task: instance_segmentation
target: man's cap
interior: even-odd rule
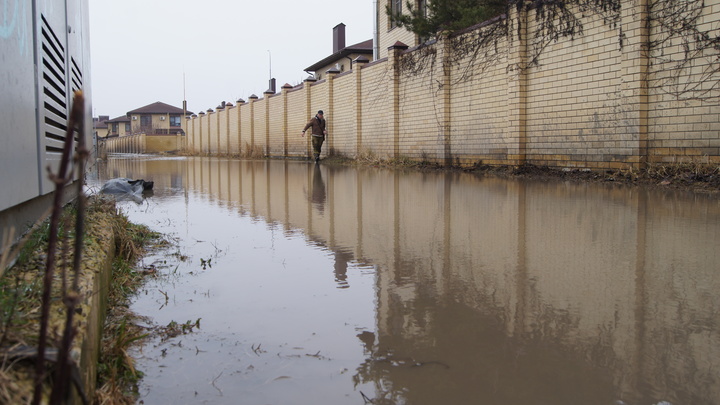
[[[319,110],[317,114],[324,114],[323,111],[324,110]]]

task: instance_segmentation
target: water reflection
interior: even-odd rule
[[[313,170],[312,195],[312,201],[316,209],[320,212],[324,212],[325,205],[326,199],[326,190],[325,183],[323,180],[322,173],[320,167],[320,165],[316,164]]]
[[[405,173],[369,168],[335,167],[288,161],[244,161],[202,158],[166,159],[112,159],[101,176],[154,179],[156,200],[183,193],[204,200],[206,209],[240,213],[282,228],[285,238],[300,230],[312,244],[326,249],[333,261],[326,274],[337,290],[350,291],[354,288],[348,277],[359,265],[374,271],[373,299],[352,304],[372,310],[376,324],[363,326],[349,339],[337,343],[362,349],[362,358],[353,369],[353,381],[373,403],[435,404],[439,403],[568,404],[609,404],[619,400],[627,404],[713,404],[720,395],[720,307],[717,246],[720,239],[720,206],[717,199],[706,196],[614,186],[550,182],[530,182],[478,177],[464,173]],[[325,293],[324,287],[303,286],[309,295]],[[303,389],[320,390],[334,382],[327,380]],[[283,297],[268,290],[268,302],[284,302]],[[355,392],[345,403],[359,403]],[[328,308],[341,314],[347,307]]]

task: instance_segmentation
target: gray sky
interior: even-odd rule
[[[277,90],[286,83],[293,85],[300,83],[309,75],[302,70],[332,53],[332,28],[341,22],[346,25],[346,46],[373,38],[373,0],[315,0],[306,2],[295,0],[89,0],[93,116],[108,115],[113,118],[123,115],[128,111],[158,101],[181,107],[184,93],[188,103],[188,109],[196,113],[215,107],[223,101],[234,102],[239,98],[247,99],[252,94],[259,96],[269,87],[270,71],[277,82]]]

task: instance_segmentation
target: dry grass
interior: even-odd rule
[[[11,348],[21,347],[32,349],[37,346],[39,329],[42,283],[46,259],[48,223],[42,223],[29,236],[15,264],[0,279],[0,404],[16,404],[29,403],[32,393],[32,383],[34,376],[34,357],[17,360],[8,354]],[[126,306],[118,304],[140,285],[144,273],[135,271],[130,264],[144,253],[143,248],[160,236],[143,226],[130,223],[126,217],[117,211],[113,200],[94,197],[89,201],[86,213],[87,230],[84,239],[85,246],[82,260],[91,273],[102,265],[98,264],[107,257],[107,243],[110,237],[114,240],[117,259],[113,271],[110,294],[116,300],[108,304],[109,308]],[[119,357],[115,364],[129,364],[129,369],[134,370],[128,355],[117,347],[126,347],[134,341],[138,335],[128,327],[119,332],[111,328],[105,328],[112,332],[107,344],[110,348],[110,359],[114,355]],[[65,260],[62,253],[58,254],[57,271],[52,293],[53,297],[60,297],[63,262],[72,262],[72,253],[68,252]],[[49,347],[57,347],[62,329],[62,315],[56,319],[52,317],[49,325]],[[64,208],[62,224],[71,224],[75,215],[73,205]],[[73,232],[59,232],[65,240],[59,243],[60,249],[72,246]],[[128,404],[126,395],[116,401],[108,397],[103,398],[104,403]],[[55,298],[51,313],[62,313],[62,301]],[[113,386],[104,391],[117,391]],[[114,326],[117,318],[109,318]],[[117,375],[123,375],[122,369]],[[119,388],[125,385],[116,384]]]

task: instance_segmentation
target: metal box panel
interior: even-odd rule
[[[0,190],[0,211],[37,196],[40,188],[39,183],[38,150],[36,115],[36,96],[33,42],[34,44],[32,6],[30,1],[7,2],[5,9],[0,11],[0,16],[4,16],[0,21],[0,86],[2,93],[0,100]]]

